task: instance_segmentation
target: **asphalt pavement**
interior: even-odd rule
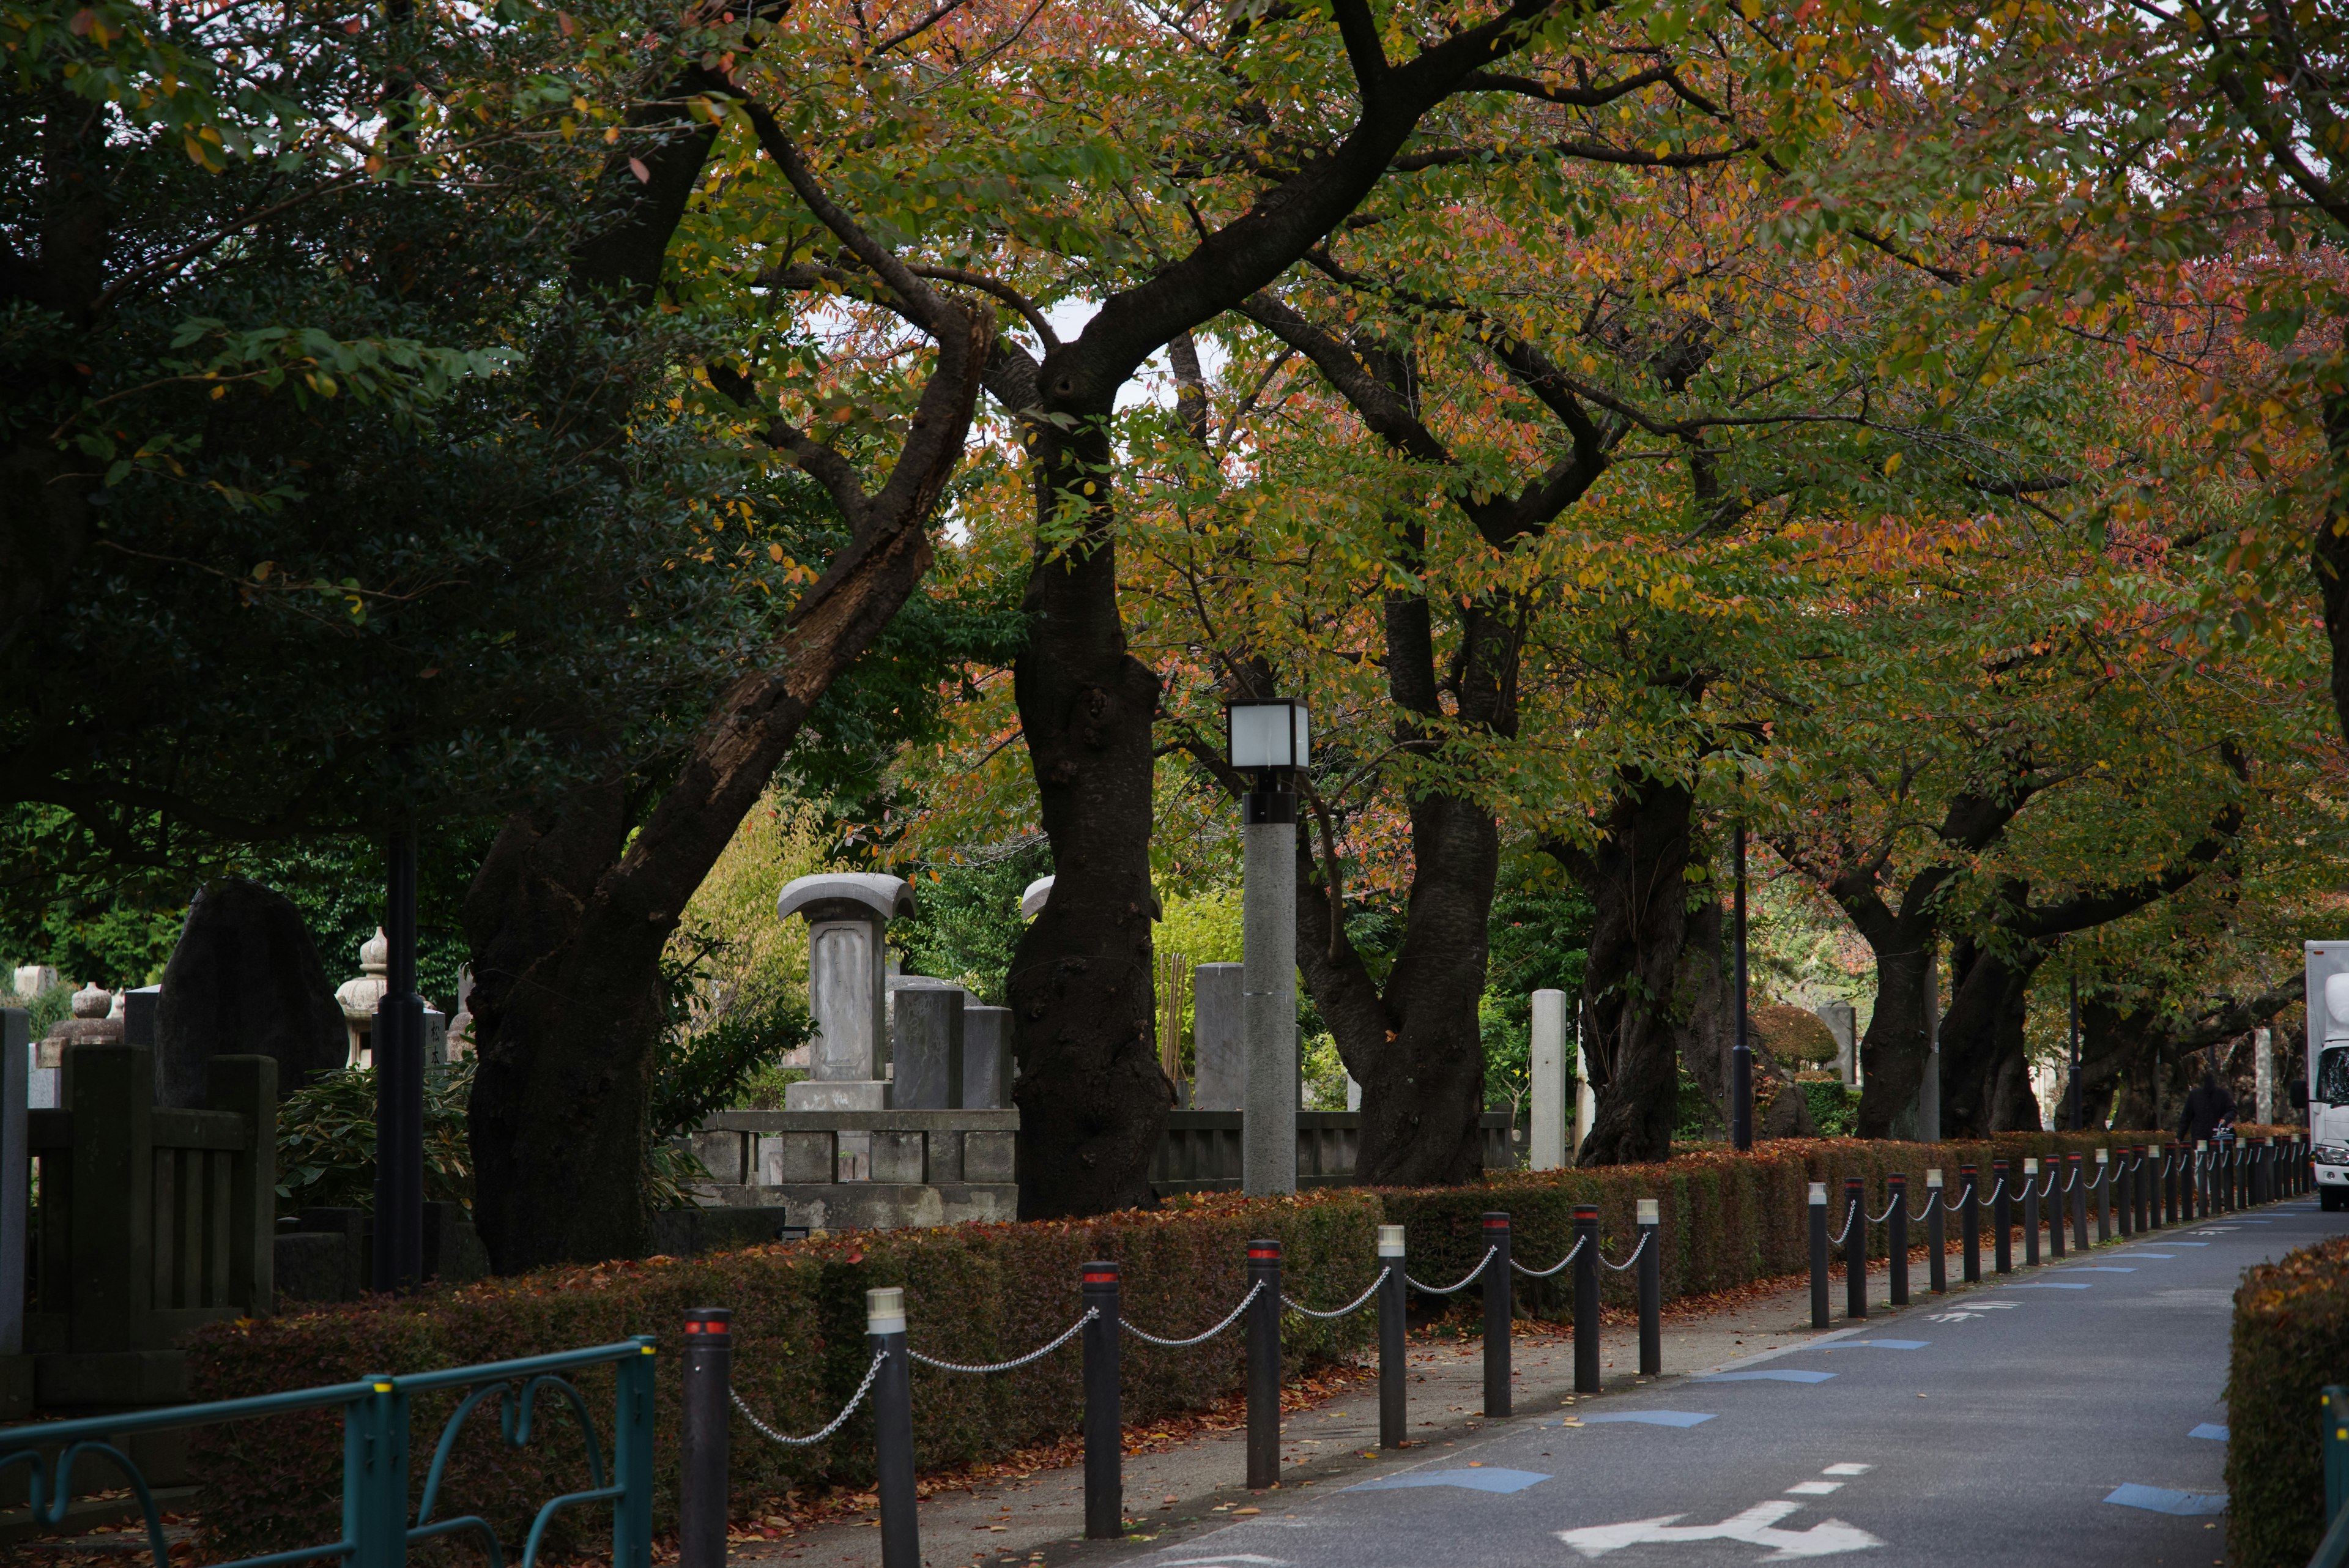
[[[1936,1299],[1924,1294],[1910,1308],[1844,1325],[1835,1332],[1720,1366],[1498,1421],[1423,1453],[1415,1449],[1306,1492],[1288,1488],[1247,1500],[1262,1511],[1108,1551],[1144,1568],[1438,1568],[1442,1565],[1725,1564],[1840,1556],[1915,1565],[2194,1568],[2224,1561],[2224,1389],[2233,1290],[2244,1267],[2349,1228],[2349,1215],[2321,1214],[2313,1196],[2150,1234]]]

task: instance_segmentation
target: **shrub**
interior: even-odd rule
[[[2328,1383],[2349,1383],[2349,1238],[2340,1238],[2292,1251],[2276,1262],[2249,1268],[2236,1292],[2228,1386],[2229,1435],[2226,1461],[2230,1561],[2248,1568],[2307,1563],[2323,1531],[2323,1488],[2320,1448],[2321,1389]]]

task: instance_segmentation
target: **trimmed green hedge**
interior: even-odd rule
[[[2349,1383],[2349,1237],[2294,1251],[2278,1262],[2248,1269],[2236,1293],[2228,1386],[2229,1432],[2226,1464],[2230,1560],[2242,1568],[2297,1568],[2310,1560],[2323,1532],[2323,1489],[2320,1444],[2321,1390],[2327,1383]]]
[[[1992,1143],[1922,1145],[1837,1140],[1770,1142],[1746,1157],[1704,1146],[1665,1165],[1497,1175],[1484,1185],[1454,1189],[1327,1191],[1272,1201],[1203,1196],[1090,1220],[846,1233],[688,1261],[616,1262],[202,1330],[190,1341],[191,1395],[202,1400],[535,1355],[650,1334],[660,1338],[655,1528],[674,1529],[679,1408],[675,1363],[683,1312],[709,1304],[734,1308],[735,1386],[769,1423],[793,1433],[816,1429],[843,1405],[864,1373],[864,1293],[872,1286],[904,1285],[915,1347],[968,1364],[1009,1359],[1052,1337],[1077,1315],[1080,1265],[1097,1257],[1122,1263],[1123,1311],[1136,1324],[1169,1337],[1199,1331],[1245,1293],[1245,1241],[1260,1235],[1282,1240],[1286,1293],[1316,1307],[1349,1301],[1375,1276],[1374,1227],[1383,1220],[1406,1224],[1413,1276],[1449,1282],[1482,1256],[1481,1213],[1510,1210],[1516,1259],[1544,1268],[1570,1247],[1572,1206],[1598,1202],[1605,1253],[1619,1262],[1632,1244],[1636,1199],[1661,1199],[1667,1299],[1723,1290],[1806,1268],[1806,1183],[1863,1175],[1872,1214],[1884,1207],[1886,1175],[1906,1170],[1918,1205],[1928,1165],[1941,1165],[1954,1186],[1961,1163],[2135,1141],[2130,1136],[2002,1135]],[[258,1554],[334,1539],[339,1524],[340,1414],[326,1411],[199,1430],[192,1459],[205,1494],[203,1550],[220,1555]],[[1072,1347],[1016,1374],[971,1377],[915,1368],[917,1461],[924,1469],[986,1459],[1073,1432],[1081,1414],[1080,1356]],[[513,1539],[544,1499],[581,1484],[585,1452],[568,1417],[548,1400],[529,1449],[503,1448],[493,1411],[479,1408],[457,1445],[437,1517],[479,1512]],[[1236,1332],[1194,1350],[1166,1351],[1129,1339],[1123,1348],[1123,1412],[1137,1424],[1202,1407],[1242,1386],[1244,1341]],[[737,1428],[732,1492],[739,1512],[770,1507],[796,1485],[870,1482],[871,1418],[861,1412],[835,1441],[785,1452]],[[1284,1317],[1285,1370],[1294,1373],[1367,1346],[1376,1320],[1366,1312],[1335,1323]],[[419,1487],[455,1396],[420,1396],[411,1419],[412,1484]],[[1518,1310],[1550,1319],[1571,1314],[1568,1278],[1516,1282]],[[548,1549],[566,1555],[591,1544],[609,1516],[593,1510],[562,1515]],[[608,1432],[612,1374],[602,1368],[578,1378],[602,1432]],[[1632,1272],[1602,1272],[1607,1301],[1635,1301]]]

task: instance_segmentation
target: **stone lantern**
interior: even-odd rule
[[[92,983],[72,996],[70,1016],[53,1025],[36,1048],[33,1065],[37,1069],[62,1068],[67,1045],[88,1043],[119,1044],[125,1036],[122,1018],[111,1015],[115,999],[114,994]]]
[[[782,888],[778,904],[779,919],[802,915],[809,925],[809,1008],[816,1028],[810,1079],[786,1087],[786,1108],[794,1111],[881,1111],[887,1107],[883,1069],[886,1050],[887,969],[884,938],[888,919],[915,912],[913,890],[906,879],[887,874],[833,874],[800,877]]]
[[[335,993],[346,1023],[349,1046],[347,1067],[371,1066],[370,1036],[377,1008],[388,989],[389,942],[383,929],[379,926],[373,938],[363,943],[357,951],[363,974],[345,982]]]

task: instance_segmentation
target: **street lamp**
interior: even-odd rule
[[[1299,1091],[1296,1031],[1296,797],[1289,774],[1309,764],[1309,723],[1306,706],[1294,699],[1236,701],[1226,708],[1228,759],[1235,769],[1254,774],[1254,790],[1242,798],[1244,846],[1242,1020],[1246,1070],[1243,1114],[1243,1188],[1247,1195],[1287,1194],[1296,1190],[1296,1133]]]
[[[1746,828],[1742,822],[1735,827],[1733,905],[1735,981],[1735,1034],[1731,1057],[1730,1112],[1733,1147],[1740,1151],[1750,1151],[1754,1139],[1753,1115],[1753,1054],[1749,1044],[1748,1013]]]

